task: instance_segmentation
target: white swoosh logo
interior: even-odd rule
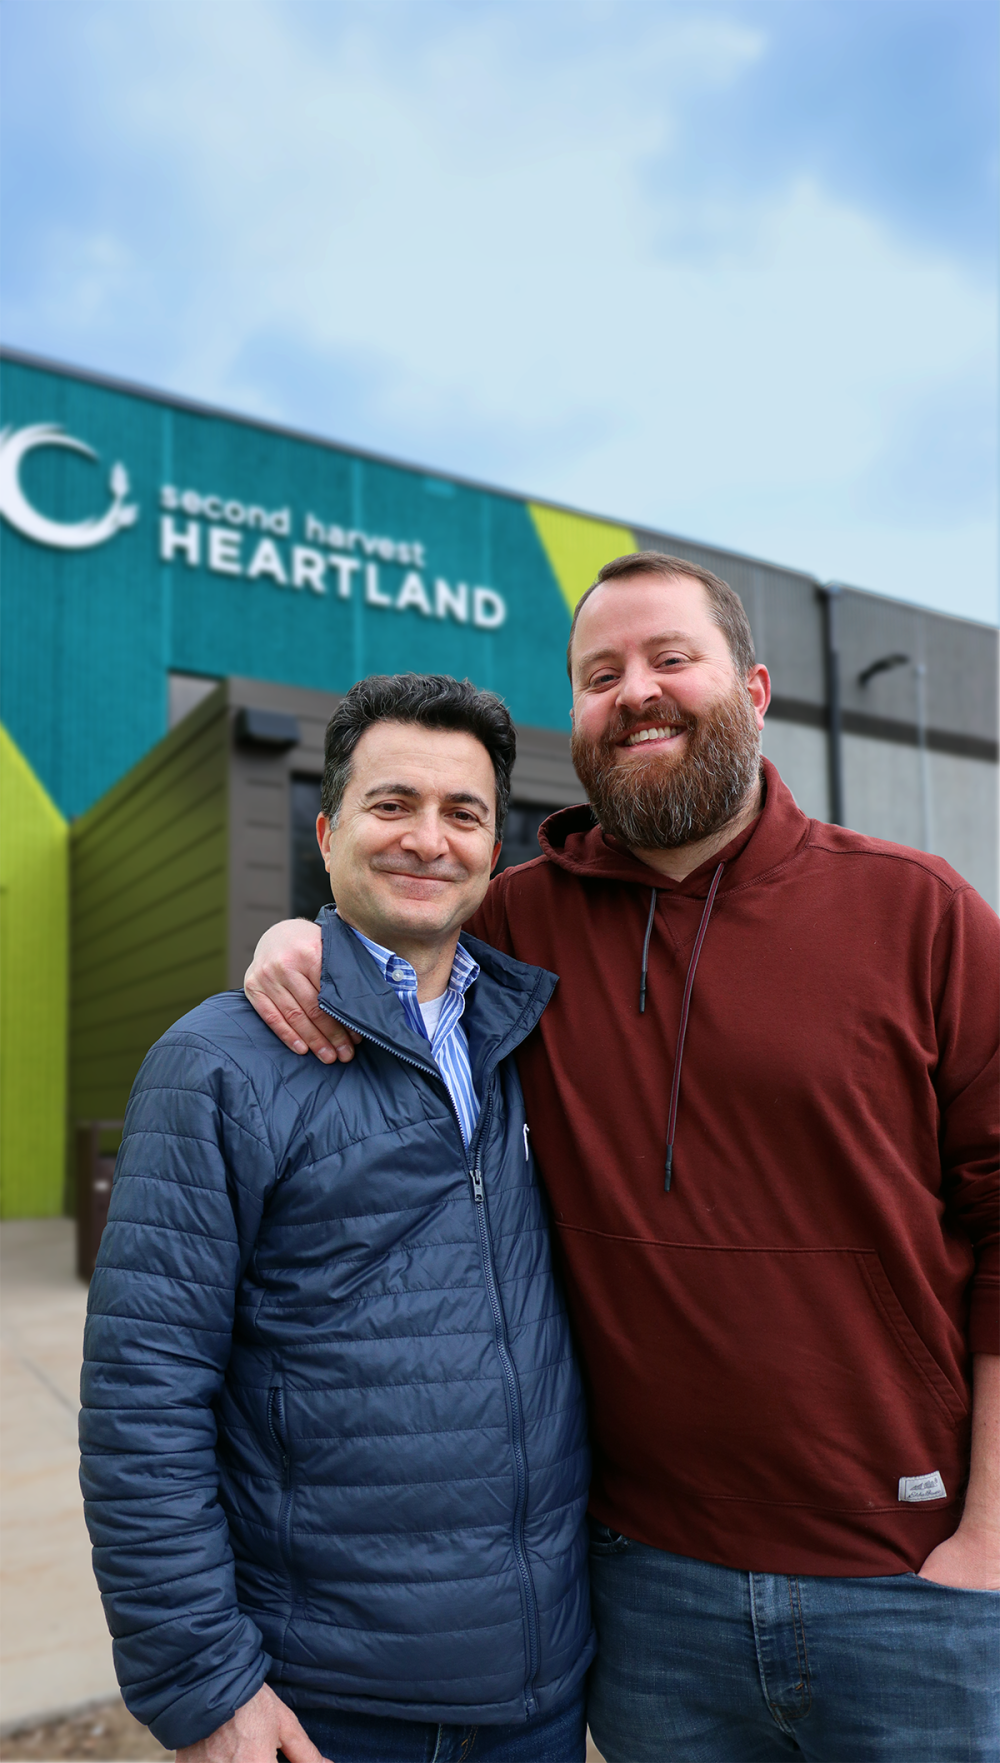
[[[0,512],[17,531],[41,544],[65,550],[81,550],[101,544],[138,520],[139,507],[126,501],[130,488],[128,473],[120,462],[114,465],[108,479],[113,501],[103,515],[75,523],[64,523],[49,519],[34,508],[25,494],[20,481],[20,463],[29,452],[42,446],[54,446],[74,451],[93,459],[98,458],[93,449],[65,432],[59,424],[42,423],[20,429],[6,428],[0,433]]]

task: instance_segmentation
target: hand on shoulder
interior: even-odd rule
[[[358,1038],[321,1010],[318,1000],[322,958],[322,934],[319,925],[301,918],[278,922],[261,936],[244,979],[244,994],[265,1023],[289,1049],[301,1056],[311,1050],[323,1063],[352,1060]]]

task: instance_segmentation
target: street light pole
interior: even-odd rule
[[[912,665],[915,685],[917,742],[920,771],[921,820],[922,849],[930,853],[932,849],[933,837],[931,802],[931,786],[927,726],[926,686],[927,670],[924,662],[912,662],[909,654],[893,653],[877,658],[858,674],[858,683],[864,687],[877,675],[903,665]]]
[[[830,823],[844,825],[843,757],[838,609],[841,588],[838,582],[829,582],[819,589],[824,608],[824,640],[827,706],[829,812]]]
[[[918,662],[914,664],[917,711],[918,744],[920,763],[923,850],[930,853],[933,848],[933,837],[931,803],[931,787],[929,753],[927,742],[927,719],[926,688],[927,668],[925,662]]]

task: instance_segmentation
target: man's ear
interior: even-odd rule
[[[491,876],[495,869],[502,847],[502,841],[498,838],[494,845],[491,863]]]
[[[755,713],[758,731],[763,730],[765,714],[770,703],[771,693],[770,679],[767,668],[761,664],[757,664],[749,672],[747,678],[747,687]]]
[[[330,822],[324,814],[320,813],[317,817],[316,824],[316,838],[326,867],[329,872],[330,845],[333,829]]]

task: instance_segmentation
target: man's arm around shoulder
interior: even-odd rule
[[[322,935],[318,924],[304,919],[289,919],[274,924],[260,937],[244,979],[244,994],[265,1023],[287,1048],[300,1056],[310,1051],[325,1064],[350,1061],[360,1038],[324,1012],[318,1002],[322,961]],[[464,928],[473,935],[509,954],[515,954],[506,931],[502,877],[494,877],[482,904]]]

